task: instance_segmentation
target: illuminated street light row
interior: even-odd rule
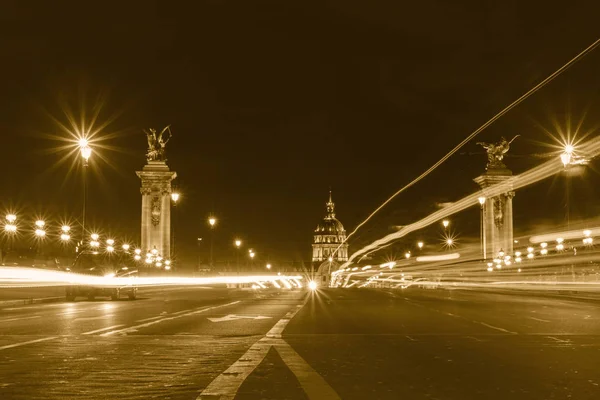
[[[521,251],[515,251],[514,256],[506,255],[501,249],[497,256],[491,262],[487,262],[487,270],[492,273],[495,265],[496,269],[501,269],[503,265],[511,265],[513,260],[517,263],[521,263],[523,254]],[[583,244],[589,246],[593,245],[593,237],[591,237],[592,232],[589,230],[584,230],[583,233],[585,237],[582,240]],[[556,243],[555,248],[556,252],[561,252],[565,250],[565,245],[564,238],[560,237],[555,239]],[[545,256],[549,254],[549,246],[548,242],[541,242],[539,245],[539,255]],[[530,260],[535,258],[535,249],[532,245],[526,248],[527,253],[525,257]],[[518,272],[521,272],[520,267]]]

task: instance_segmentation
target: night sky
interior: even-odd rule
[[[385,199],[439,159],[478,126],[600,37],[599,6],[590,1],[416,1],[203,1],[191,2],[143,1],[61,2],[6,0],[0,6],[0,135],[2,142],[0,201],[5,208],[17,208],[24,217],[40,214],[53,221],[80,218],[82,177],[76,154],[59,164],[68,151],[53,151],[65,143],[50,138],[67,137],[53,118],[67,124],[65,110],[89,120],[96,107],[101,107],[96,126],[109,122],[96,136],[102,146],[92,157],[88,217],[92,226],[117,237],[139,240],[140,200],[139,181],[134,172],[144,167],[146,142],[142,128],[171,126],[174,136],[167,148],[168,165],[178,173],[177,185],[182,194],[175,232],[183,259],[195,259],[197,237],[207,237],[207,217],[212,212],[220,220],[214,236],[217,259],[233,258],[232,243],[236,235],[257,251],[259,258],[276,262],[309,260],[313,228],[324,215],[329,186],[332,190],[338,217],[350,231]],[[479,136],[476,140],[492,141],[520,134],[505,162],[516,174],[545,160],[534,155],[549,154],[553,139],[544,132],[574,131],[582,120],[577,138],[594,131],[600,123],[600,52],[599,48]],[[436,209],[436,204],[453,201],[477,189],[471,179],[483,172],[486,157],[474,141],[414,188],[400,196],[350,242],[351,251]],[[514,200],[516,231],[525,231],[539,224],[564,222],[564,178],[555,177],[518,192]],[[598,164],[596,160],[572,181],[571,218],[588,218],[600,214]],[[464,236],[477,235],[478,213],[476,207],[456,217],[455,228]],[[438,240],[434,229],[430,231],[431,240]]]

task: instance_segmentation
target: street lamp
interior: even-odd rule
[[[7,222],[4,227],[5,231],[9,233],[14,233],[17,231],[17,227],[15,223],[17,218],[16,215],[12,214],[8,214],[6,217]]]
[[[64,242],[66,242],[70,240],[70,238],[71,238],[69,233],[71,228],[67,225],[63,225],[61,228],[61,232],[60,239]]]
[[[272,264],[266,264],[266,269],[270,270],[272,266],[270,265]]]
[[[565,186],[565,213],[567,228],[568,230],[570,223],[570,178],[567,172],[565,178],[566,179]],[[564,147],[564,152],[560,156],[561,161],[566,171],[567,166],[571,164],[573,158],[574,148],[572,144],[567,143]]]
[[[214,216],[210,216],[212,217],[209,217],[208,222],[210,226],[210,233],[211,231],[210,240],[210,266],[212,270],[213,264],[213,229],[217,222],[217,220]]]
[[[38,238],[42,238],[46,236],[46,231],[44,230],[45,222],[46,221],[40,220],[36,220],[35,223],[36,228],[34,233]]]
[[[82,243],[85,237],[85,227],[86,213],[87,191],[87,170],[89,158],[90,158],[92,153],[92,149],[89,145],[88,138],[83,137],[78,140],[78,145],[83,162],[83,168],[84,166],[83,175],[83,196],[82,219]]]
[[[239,256],[240,248],[242,244],[242,241],[239,239],[235,239],[234,242],[234,244],[236,248],[236,270],[239,275],[240,266],[239,261]]]
[[[480,237],[482,253],[483,260],[487,259],[486,248],[486,241],[485,218],[485,206],[486,198],[482,196],[477,199],[480,205]]]
[[[450,221],[448,220],[443,220],[442,222],[444,229],[448,228]]]
[[[422,241],[419,241],[417,244],[418,248],[421,249],[423,248],[424,244]]]
[[[180,197],[180,193],[175,191],[171,193],[171,199],[173,203],[174,209],[174,222],[171,226],[171,243],[172,241],[171,248],[171,258],[173,258],[175,253],[175,226],[177,222],[177,204]]]

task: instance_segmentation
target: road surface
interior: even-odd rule
[[[177,289],[143,290],[138,301],[84,301],[0,308],[0,399],[366,399],[600,399],[600,303],[588,300],[571,300],[554,296],[412,289],[389,292],[372,290],[322,290],[307,296],[304,291],[242,292],[223,289]]]

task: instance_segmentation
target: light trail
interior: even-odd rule
[[[416,258],[417,263],[418,262],[426,262],[439,261],[443,261],[452,260],[460,258],[460,254],[458,253],[453,253],[451,254],[434,255],[428,256],[420,256]]]
[[[351,237],[377,213],[398,195],[417,183],[432,172],[449,158],[480,133],[518,105],[535,93],[545,85],[553,80],[597,47],[600,43],[600,38],[599,38],[583,50],[561,67],[507,106],[474,131],[432,166],[416,178],[396,192],[391,196],[358,225],[335,250],[334,254],[338,251],[342,244],[346,242]]]
[[[353,260],[368,252],[373,251],[394,241],[410,233],[430,225],[444,218],[473,206],[479,204],[478,199],[481,195],[481,191],[477,191],[450,205],[433,213],[426,217],[412,224],[406,225],[399,230],[382,238],[375,241],[352,254],[348,261],[342,264],[340,268],[345,268],[351,264]],[[505,181],[489,187],[484,190],[486,197],[494,197],[502,194],[531,184],[551,176],[564,170],[564,167],[560,160],[552,159],[521,174],[513,176]],[[591,155],[596,156],[600,153],[600,137],[596,137],[581,145],[581,150]]]
[[[277,281],[283,282],[285,286],[289,285],[288,280],[302,280],[303,276],[287,275],[234,276],[200,277],[195,278],[187,277],[103,277],[65,272],[22,267],[0,267],[0,288],[34,287],[76,285],[104,287],[145,286],[168,286],[172,285],[183,286],[189,286],[219,284],[232,284],[266,282],[270,282],[277,287],[281,287]]]
[[[544,242],[553,242],[560,238],[565,240],[576,239],[581,239],[587,237],[600,235],[600,227],[591,228],[582,230],[573,230],[533,236],[529,239],[530,243],[538,244]]]

